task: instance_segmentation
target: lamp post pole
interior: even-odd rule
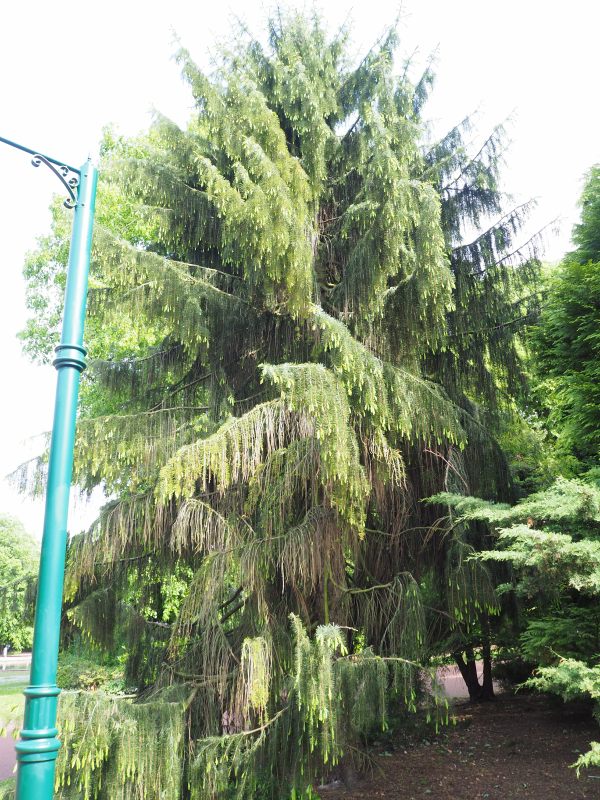
[[[68,506],[72,474],[77,405],[80,375],[84,368],[86,351],[83,346],[83,335],[98,171],[89,160],[78,170],[56,160],[0,137],[0,142],[32,154],[34,167],[45,163],[57,176],[71,195],[64,205],[75,209],[68,265],[61,340],[56,349],[57,388],[49,458],[44,524],[35,615],[30,684],[24,691],[25,699],[24,725],[17,745],[17,777],[16,800],[51,800],[54,792],[55,766],[60,743],[57,737],[56,716],[59,691],[56,681],[67,534]]]

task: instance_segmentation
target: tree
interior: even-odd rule
[[[469,543],[423,532],[430,514],[418,501],[450,484],[456,475],[493,496],[503,485],[502,454],[485,424],[501,394],[516,391],[518,349],[513,340],[530,301],[519,293],[537,263],[510,252],[523,210],[510,211],[467,247],[461,243],[465,228],[501,212],[497,175],[499,129],[472,158],[462,143],[464,124],[437,144],[425,143],[421,109],[432,79],[429,70],[415,85],[392,70],[396,35],[391,31],[356,67],[349,65],[345,31],[329,40],[318,21],[293,15],[270,22],[268,46],[248,37],[223,55],[211,77],[201,73],[184,50],[177,55],[196,102],[195,114],[185,131],[159,115],[149,135],[133,141],[109,141],[105,149],[103,193],[125,204],[129,225],[116,224],[102,206],[94,246],[91,334],[99,342],[87,381],[77,443],[76,480],[87,489],[102,482],[112,499],[93,528],[70,544],[66,597],[72,621],[100,646],[113,647],[115,635],[127,637],[128,671],[139,695],[136,701],[98,695],[63,700],[59,777],[64,797],[88,787],[93,797],[179,798],[189,784],[192,798],[309,796],[311,781],[387,719],[388,705],[414,709],[420,661],[425,655],[424,582],[439,581],[438,565],[457,592],[437,615],[487,611],[487,571],[468,562]]]
[[[581,222],[574,227],[572,239],[577,248],[573,254],[580,263],[597,262],[600,258],[600,165],[594,165],[589,171],[585,178],[584,190],[580,199],[581,215]]]
[[[32,592],[38,569],[39,547],[36,541],[28,535],[21,523],[16,519],[7,515],[0,515],[0,646],[7,645],[17,651],[30,648],[32,643]]]
[[[538,374],[549,417],[548,424],[557,437],[559,449],[565,456],[576,456],[575,471],[598,465],[600,454],[600,189],[600,166],[595,166],[589,171],[581,200],[582,215],[580,224],[576,225],[572,236],[577,248],[566,257],[550,280],[547,301],[533,337]]]
[[[494,504],[475,498],[450,495],[438,499],[447,503],[464,523],[486,523],[496,535],[496,549],[478,553],[480,559],[511,566],[506,583],[497,587],[500,595],[515,594],[520,606],[517,631],[521,658],[537,670],[526,685],[545,692],[552,692],[567,700],[588,696],[597,703],[600,699],[599,681],[600,617],[598,606],[600,591],[600,489],[596,483],[560,478],[549,488],[533,494],[514,505]],[[577,768],[600,764],[600,744],[593,742],[592,749],[577,760]]]

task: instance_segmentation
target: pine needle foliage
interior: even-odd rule
[[[180,797],[184,731],[184,701],[171,698],[154,699],[141,703],[134,703],[130,700],[107,696],[99,693],[64,694],[61,700],[60,731],[62,745],[57,766],[56,794],[61,798],[81,798],[87,800],[103,796],[118,798],[132,797],[174,800]]]
[[[255,728],[231,734],[203,739],[198,743],[191,769],[192,798],[221,797],[234,787],[236,796],[248,800],[262,795],[283,798],[304,796],[308,781],[317,779],[338,762],[343,750],[344,726],[361,735],[386,726],[389,692],[401,673],[407,678],[405,689],[415,697],[414,664],[389,662],[367,651],[359,655],[348,655],[345,632],[333,624],[318,626],[311,640],[299,618],[292,614],[291,621],[295,643],[295,651],[290,678],[280,692],[280,709]],[[265,697],[269,671],[264,669],[252,679],[253,689]],[[258,655],[257,663],[264,664],[265,642],[245,643],[245,649]]]
[[[467,143],[472,131],[472,118],[466,118],[439,140],[430,144],[425,156],[426,174],[434,183],[441,197],[442,225],[450,251],[451,269],[454,281],[454,305],[447,317],[448,345],[428,359],[428,365],[456,401],[464,393],[493,409],[511,397],[520,394],[526,383],[520,354],[527,324],[536,321],[540,307],[539,272],[543,241],[542,232],[535,234],[525,243],[519,242],[519,234],[532,209],[532,201],[505,211],[499,175],[506,138],[503,125],[496,126],[473,155]]]

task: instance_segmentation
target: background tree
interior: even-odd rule
[[[525,684],[542,691],[555,693],[565,700],[587,697],[597,702],[600,698],[598,687],[600,640],[600,616],[598,602],[600,591],[600,490],[595,483],[560,478],[548,489],[535,493],[513,506],[489,503],[479,499],[448,495],[437,499],[447,503],[462,521],[486,523],[497,535],[497,549],[479,553],[481,559],[511,566],[508,581],[497,588],[501,595],[516,594],[520,607],[516,629],[520,657],[536,674]],[[600,764],[600,744],[593,742],[591,750],[577,760],[578,767]]]
[[[39,545],[25,530],[21,523],[16,519],[7,515],[0,515],[0,650],[7,645],[17,651],[30,648],[32,643],[32,595],[39,564]]]
[[[497,181],[500,129],[471,157],[463,143],[464,123],[438,143],[427,142],[421,112],[432,77],[429,69],[416,85],[394,71],[395,33],[385,36],[356,67],[348,62],[346,31],[329,40],[318,21],[293,15],[271,20],[267,44],[248,36],[222,56],[210,77],[199,70],[184,50],[178,55],[197,110],[184,131],[159,115],[149,134],[135,141],[106,140],[94,251],[90,344],[96,359],[84,381],[75,478],[87,490],[101,483],[113,498],[90,531],[70,543],[66,596],[72,621],[102,648],[114,648],[115,636],[127,638],[128,674],[138,690],[137,702],[102,695],[65,697],[61,706],[64,745],[59,770],[63,797],[87,790],[99,797],[177,798],[189,790],[192,798],[309,795],[311,781],[385,719],[390,707],[414,709],[419,660],[426,656],[426,586],[437,618],[474,619],[469,629],[484,628],[494,600],[485,566],[468,558],[475,544],[457,530],[451,538],[426,531],[434,513],[418,501],[457,481],[491,496],[510,491],[505,462],[493,435],[501,398],[517,391],[518,347],[513,340],[535,298],[521,294],[536,270],[535,252],[512,252],[524,208],[503,215]],[[44,306],[46,255],[29,261],[32,294]],[[46,240],[54,276],[61,276],[59,241]],[[493,226],[465,246],[466,231],[486,222]],[[34,351],[46,340],[31,329],[28,339]],[[122,203],[127,224],[114,221]]]
[[[552,485],[532,493],[515,505],[500,504],[452,493],[432,498],[449,508],[450,529],[485,525],[496,548],[476,554],[487,563],[509,568],[497,587],[500,602],[516,602],[513,618],[513,655],[535,673],[525,685],[571,700],[585,698],[598,703],[600,632],[598,598],[600,587],[600,495],[598,487],[599,448],[598,427],[599,308],[600,288],[599,238],[600,228],[600,169],[596,166],[588,173],[581,201],[582,218],[572,234],[576,247],[550,275],[544,306],[539,323],[532,332],[534,347],[531,363],[539,382],[535,388],[537,396],[543,396],[547,418],[544,422],[556,438],[556,451],[546,464],[553,464],[554,472],[579,473],[579,479],[556,478]],[[600,764],[600,745],[593,741],[591,750],[576,761],[577,768]]]
[[[581,201],[581,222],[574,227],[573,238],[576,249],[567,256],[549,280],[548,298],[533,337],[541,395],[545,400],[549,427],[556,437],[559,451],[563,457],[565,467],[575,472],[597,465],[600,457],[600,189],[600,166],[594,166],[587,175]]]

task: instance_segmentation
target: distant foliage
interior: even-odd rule
[[[122,687],[122,669],[117,665],[110,666],[96,662],[86,654],[64,653],[60,655],[57,676],[57,683],[60,688],[67,690],[72,689],[90,690]]]
[[[586,467],[598,465],[600,458],[600,166],[595,166],[589,171],[581,199],[581,222],[574,228],[573,241],[578,247],[567,256],[549,280],[548,295],[539,324],[533,335],[537,370],[541,384],[539,394],[544,397],[548,415],[548,425],[557,438],[560,451]]]
[[[39,545],[25,530],[19,521],[7,515],[0,515],[0,652],[6,644],[16,651],[30,648],[32,643],[33,605],[39,561]]]
[[[581,221],[574,227],[572,239],[576,247],[574,254],[580,263],[600,261],[600,165],[596,164],[589,171],[585,178],[585,185],[580,199]]]

